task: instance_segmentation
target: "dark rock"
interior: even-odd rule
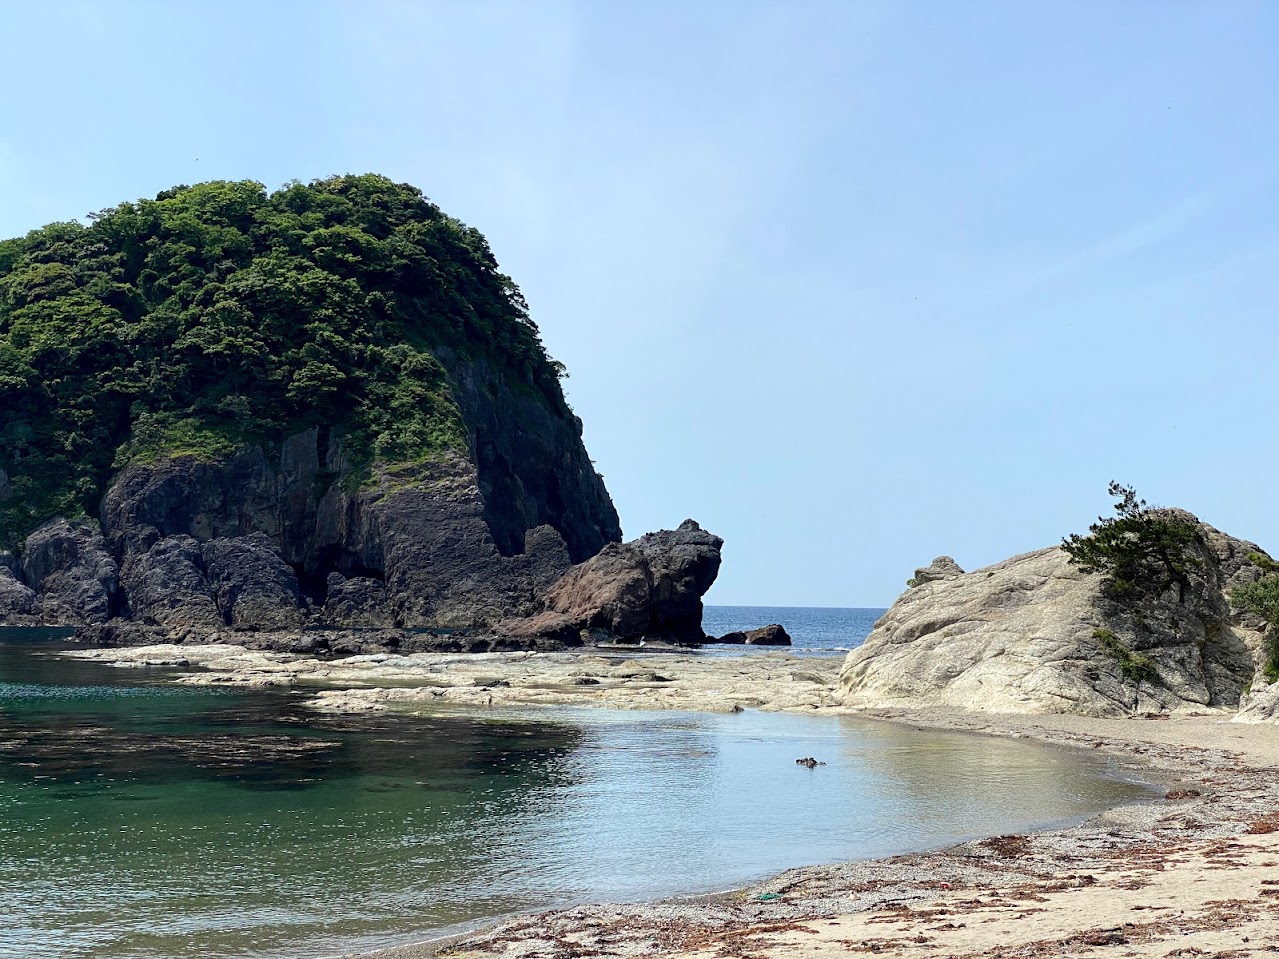
[[[215,462],[188,455],[129,465],[114,479],[103,501],[102,520],[111,548],[129,564],[164,539],[186,535],[200,542],[265,534],[281,559],[318,586],[334,572],[357,585],[334,593],[334,608],[323,611],[322,621],[346,625],[475,626],[536,612],[540,595],[568,569],[574,557],[585,558],[619,535],[615,511],[582,446],[578,421],[566,411],[562,423],[543,409],[545,397],[528,406],[520,397],[506,397],[519,408],[498,414],[490,394],[496,388],[489,373],[464,364],[471,386],[484,395],[464,396],[463,413],[482,422],[475,461],[453,455],[412,468],[377,469],[361,484],[349,481],[354,468],[339,437],[330,430],[314,428],[284,439],[276,460],[257,445]],[[378,598],[368,580],[381,581],[384,594]]]
[[[217,607],[225,622],[235,627],[274,629],[300,625],[305,618],[305,611],[296,575],[280,556],[270,538],[260,532],[249,536],[216,539],[202,545],[202,556]]]
[[[102,623],[111,617],[117,588],[119,571],[116,562],[108,552],[96,524],[83,520],[72,523],[64,519],[55,519],[45,524],[27,537],[22,557],[22,571],[25,584],[40,595],[40,613],[43,623],[54,624]]]
[[[606,543],[621,541],[621,530],[615,508],[581,441],[582,425],[560,396],[529,388],[484,360],[440,350],[438,357],[450,374],[454,396],[471,437],[477,483],[483,505],[481,514],[501,555],[514,557],[526,549],[526,531],[548,525],[561,533],[572,562],[581,562],[598,553]]]
[[[558,574],[567,568],[567,551],[552,530],[535,531],[533,552],[504,558],[498,550],[483,515],[484,507],[473,466],[458,458],[447,458],[418,467],[406,483],[403,477],[396,481],[403,488],[395,488],[389,478],[383,481],[390,491],[368,507],[380,533],[388,601],[398,623],[407,626],[465,627],[493,623],[512,615],[525,615],[533,610],[539,584],[558,575],[553,568],[557,558],[562,562]]]
[[[701,626],[702,596],[714,581],[720,565],[722,541],[689,519],[674,531],[659,531],[625,544],[610,544],[594,557],[568,571],[546,594],[546,611],[565,617],[561,622],[574,624],[578,629],[603,628],[621,639],[646,637],[667,638],[680,643],[700,643],[705,639]]]
[[[147,552],[130,557],[121,573],[121,583],[127,597],[128,609],[133,617],[171,627],[217,627],[225,624],[206,574],[204,557],[200,544],[190,536],[173,536],[157,541]]]
[[[105,622],[85,624],[76,627],[74,637],[76,642],[105,647],[131,647],[174,642],[176,637],[172,636],[164,627],[146,624],[121,618],[114,618]]]
[[[788,646],[792,644],[791,638],[784,628],[778,624],[772,624],[758,629],[745,632],[745,643],[752,645]]]
[[[575,619],[564,614],[547,612],[523,619],[513,619],[501,621],[493,629],[499,635],[516,639],[527,638],[534,638],[560,641],[568,645],[581,645],[591,639],[582,637],[582,630]]]
[[[714,644],[737,644],[791,646],[792,639],[782,626],[774,624],[760,628],[747,631],[735,631],[727,633],[720,637],[706,642]]]
[[[191,455],[129,465],[117,475],[106,492],[101,511],[103,529],[112,549],[119,555],[146,552],[159,539],[174,536],[190,536],[201,542],[216,538],[231,538],[261,532],[278,541],[280,534],[279,481],[261,447],[249,447],[225,459],[211,462]]]
[[[336,625],[375,627],[389,627],[394,625],[394,618],[387,604],[385,584],[380,580],[369,577],[356,577],[348,579],[338,572],[329,573],[326,585],[326,594],[322,618],[324,622]]]
[[[9,551],[0,551],[0,624],[13,625],[39,625],[39,603],[37,594],[22,582],[21,567],[16,557]]]

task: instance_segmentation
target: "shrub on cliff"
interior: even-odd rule
[[[516,285],[500,272],[484,238],[425,199],[419,190],[372,174],[290,184],[271,194],[258,182],[214,182],[176,188],[89,216],[90,224],[58,223],[0,244],[0,491],[0,541],[11,542],[51,515],[93,514],[112,470],[133,458],[177,452],[216,457],[246,441],[268,442],[312,425],[338,428],[356,459],[409,463],[467,447],[466,431],[440,357],[480,356],[540,401],[568,415],[558,379],[562,368],[548,358]]]
[[[1197,551],[1201,536],[1196,526],[1171,510],[1153,509],[1137,496],[1134,489],[1112,481],[1107,488],[1114,499],[1115,517],[1102,517],[1089,527],[1089,534],[1072,534],[1063,539],[1062,546],[1073,564],[1086,572],[1097,572],[1105,575],[1107,592],[1115,599],[1133,598],[1143,593],[1159,594],[1175,586],[1178,590],[1178,601],[1184,603],[1191,572],[1203,565]]]

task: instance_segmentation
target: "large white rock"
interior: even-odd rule
[[[850,653],[840,675],[839,696],[849,706],[935,706],[1017,713],[1067,713],[1116,717],[1150,712],[1237,711],[1242,693],[1254,681],[1261,643],[1261,622],[1231,614],[1228,589],[1262,574],[1247,557],[1260,549],[1200,523],[1202,566],[1181,604],[1175,590],[1128,607],[1103,595],[1101,575],[1082,573],[1059,547],[1049,547],[965,574],[952,563],[935,563],[936,578],[918,577],[874,628],[864,645]],[[1159,674],[1156,680],[1142,679],[1131,660],[1124,669],[1124,648],[1149,659]]]

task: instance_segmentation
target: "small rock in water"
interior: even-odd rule
[[[827,764],[825,762],[819,761],[812,757],[807,757],[805,758],[796,759],[796,764],[804,766],[810,769]]]
[[[792,642],[791,638],[784,628],[779,624],[771,624],[761,628],[747,631],[745,635],[745,644],[751,645],[790,646]]]

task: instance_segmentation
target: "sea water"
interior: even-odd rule
[[[307,710],[300,692],[175,686],[167,670],[118,668],[56,656],[58,637],[37,631],[0,630],[0,957],[51,959],[323,956],[400,943],[458,923],[585,901],[634,900],[731,888],[792,866],[941,846],[978,834],[1006,833],[1073,819],[1148,794],[1087,753],[840,718],[766,714],[647,713],[561,708],[493,711],[477,715],[327,717]],[[794,762],[809,755],[826,764],[809,770]]]
[[[703,615],[703,629],[711,638],[735,631],[745,631],[772,624],[781,624],[792,638],[791,652],[801,655],[834,656],[844,654],[861,644],[869,634],[874,624],[888,610],[880,608],[722,606],[706,606]],[[730,646],[710,646],[712,650],[723,652],[735,648]]]

